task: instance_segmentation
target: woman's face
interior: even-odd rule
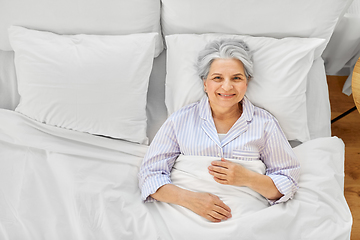
[[[242,62],[237,59],[215,59],[211,65],[209,73],[207,77],[204,81],[204,88],[207,93],[212,110],[226,111],[234,108],[238,108],[238,104],[243,98],[246,92],[247,88],[247,80]]]

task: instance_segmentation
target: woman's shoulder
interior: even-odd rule
[[[254,116],[261,116],[263,118],[271,120],[275,119],[274,115],[273,115],[267,110],[261,107],[255,106],[254,104]]]
[[[269,124],[270,123],[277,124],[278,120],[276,118],[271,112],[264,108],[253,104],[253,119],[256,121],[261,121],[261,122]]]
[[[255,124],[263,126],[265,131],[271,131],[274,129],[280,128],[281,130],[281,127],[277,119],[272,113],[265,109],[257,106],[254,106],[254,115],[253,119]]]
[[[169,118],[170,119],[175,120],[180,119],[184,117],[186,117],[198,115],[199,109],[200,100],[198,101],[193,103],[187,104],[189,105],[184,106],[170,115]]]

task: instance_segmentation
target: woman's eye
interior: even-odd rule
[[[217,76],[213,78],[213,80],[218,81],[222,80],[221,79],[221,77],[219,76]]]

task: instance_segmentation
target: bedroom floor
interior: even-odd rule
[[[332,124],[332,135],[341,138],[345,143],[345,196],[353,216],[353,225],[352,229],[351,240],[355,240],[360,239],[360,115],[358,111],[354,111],[348,115]],[[332,119],[355,106],[352,96],[348,96],[342,93],[342,87],[347,77],[333,76],[328,76],[327,78],[329,89]]]

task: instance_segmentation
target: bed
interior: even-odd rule
[[[0,11],[0,229],[0,240],[29,239],[193,239],[350,239],[352,216],[344,196],[344,143],[338,137],[331,137],[330,110],[324,63],[322,55],[338,22],[352,1],[330,0],[291,2],[283,0],[251,2],[247,1],[185,0],[181,1],[171,0],[101,1],[66,0],[59,2],[4,0]],[[209,41],[224,37],[242,39],[248,43],[253,52],[255,65],[254,77],[249,84],[247,96],[254,104],[271,112],[279,121],[301,164],[300,188],[293,199],[285,203],[269,206],[259,211],[239,215],[230,221],[216,224],[197,218],[185,209],[156,203],[142,203],[138,183],[138,170],[147,149],[158,129],[169,115],[183,106],[199,100],[203,96],[201,81],[197,79],[193,63],[197,52]],[[204,178],[201,161],[190,167],[179,160],[177,169],[193,176],[192,183]]]

